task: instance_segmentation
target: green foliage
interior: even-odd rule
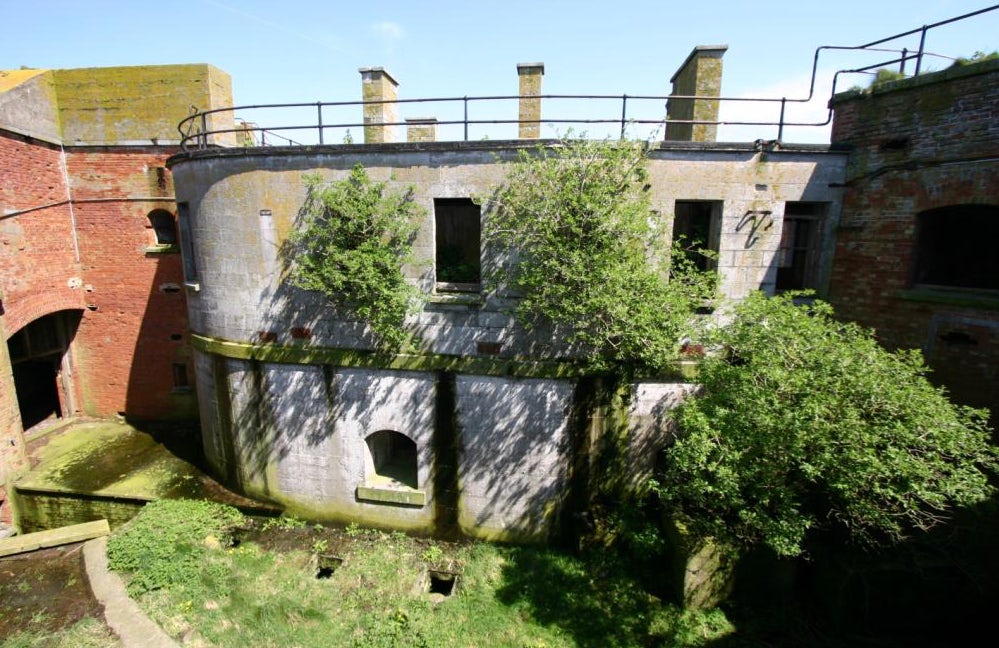
[[[552,325],[582,350],[591,369],[604,370],[627,364],[658,370],[675,357],[676,347],[689,325],[694,308],[713,293],[714,275],[698,272],[685,254],[671,254],[663,243],[669,236],[656,225],[647,189],[647,146],[641,142],[563,140],[556,146],[521,152],[504,182],[491,198],[497,208],[486,220],[484,238],[509,260],[493,269],[492,282],[512,288],[523,296],[515,314],[525,326]]]
[[[305,175],[307,196],[301,211],[301,227],[288,239],[293,263],[291,279],[298,287],[321,292],[337,307],[345,308],[366,322],[377,337],[380,348],[387,351],[397,351],[415,342],[404,326],[405,317],[419,304],[419,291],[404,278],[402,267],[412,261],[412,244],[423,210],[414,203],[411,191],[398,192],[388,189],[386,183],[372,181],[362,166],[356,165],[347,179],[328,183],[316,174]]]
[[[108,557],[110,569],[132,573],[128,585],[129,591],[134,594],[194,581],[200,577],[205,555],[210,545],[231,545],[233,530],[245,521],[243,515],[230,506],[202,500],[160,500],[148,503],[129,524],[115,531],[108,541]]]
[[[993,51],[989,53],[982,51],[976,51],[971,57],[960,57],[956,59],[953,64],[954,67],[972,64],[984,61],[999,59],[999,51]]]
[[[306,521],[292,516],[282,514],[281,516],[268,518],[262,525],[262,530],[269,530],[274,529],[287,530],[304,529],[308,524]]]
[[[904,74],[895,70],[884,68],[882,68],[877,70],[874,77],[871,82],[870,87],[874,88],[884,84],[890,82],[906,78]]]
[[[868,330],[834,321],[829,305],[796,306],[790,294],[770,299],[756,293],[737,306],[732,323],[717,332],[717,343],[729,349],[726,356],[706,359],[699,374],[704,392],[688,400],[675,412],[681,432],[668,450],[659,493],[677,519],[698,537],[712,536],[739,546],[768,545],[781,555],[799,555],[807,531],[825,526],[845,530],[853,540],[863,544],[893,543],[913,529],[927,529],[944,520],[951,508],[981,501],[992,493],[988,478],[999,466],[983,412],[950,404],[944,392],[929,383],[918,351],[889,352],[881,348]]]

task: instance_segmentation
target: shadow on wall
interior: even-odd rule
[[[168,421],[191,424],[198,421],[197,401],[194,389],[193,367],[190,362],[186,298],[184,290],[181,256],[174,245],[147,248],[145,261],[156,265],[147,294],[130,363],[124,414],[130,422]],[[104,326],[114,325],[104,318],[102,313],[94,313],[101,319],[105,319]]]

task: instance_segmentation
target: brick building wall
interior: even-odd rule
[[[153,146],[67,149],[67,166],[73,184],[74,206],[88,307],[77,334],[77,357],[82,378],[84,408],[88,414],[100,417],[123,413],[133,419],[166,419],[190,416],[194,409],[185,401],[192,396],[182,385],[174,389],[175,364],[185,367],[182,371],[188,376],[186,308],[181,261],[177,246],[159,246],[149,215],[153,210],[163,210],[175,217],[172,180],[163,160],[176,149]]]
[[[875,328],[880,339],[890,347],[922,348],[937,382],[946,385],[958,401],[999,411],[999,287],[922,280],[933,240],[926,212],[941,209],[942,226],[964,240],[950,252],[953,266],[967,270],[984,262],[981,257],[994,255],[996,226],[988,220],[968,221],[963,210],[973,209],[999,220],[999,61],[988,61],[894,82],[867,91],[844,93],[834,98],[833,143],[852,146],[829,294],[840,315]]]

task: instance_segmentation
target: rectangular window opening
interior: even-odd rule
[[[702,271],[717,269],[717,257],[719,248],[722,201],[686,200],[677,200],[675,204],[672,234],[674,244],[679,244],[686,258]]]
[[[174,391],[189,391],[191,386],[189,382],[187,366],[185,363],[172,363],[173,387]]]
[[[468,198],[438,198],[434,200],[436,242],[435,260],[436,290],[442,292],[479,292],[481,287],[481,208]]]
[[[185,283],[196,283],[198,280],[198,273],[194,255],[192,233],[192,228],[190,220],[190,215],[189,204],[185,202],[181,202],[177,204],[177,220],[180,237]]]
[[[814,289],[819,288],[819,256],[822,224],[826,209],[826,203],[810,202],[786,202],[781,239],[778,254],[778,263],[775,288],[779,291],[791,290]]]

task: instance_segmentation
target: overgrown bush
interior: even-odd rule
[[[643,142],[564,140],[555,145],[522,152],[491,199],[496,208],[485,221],[485,241],[500,251],[508,262],[493,268],[492,282],[512,288],[521,295],[515,316],[527,327],[543,324],[565,331],[568,341],[580,347],[589,368],[596,371],[635,366],[658,370],[674,359],[681,339],[690,325],[694,309],[713,294],[714,275],[698,272],[686,254],[673,254],[665,243],[669,237],[653,214],[647,186],[647,145]]]
[[[999,468],[984,412],[951,404],[944,391],[930,383],[919,351],[887,352],[866,329],[834,320],[831,307],[821,302],[799,307],[788,294],[771,299],[756,293],[737,306],[732,323],[717,332],[715,342],[728,350],[726,354],[704,360],[699,376],[704,391],[677,409],[678,439],[666,452],[664,472],[656,489],[673,515],[699,537],[713,536],[739,546],[767,545],[781,555],[799,555],[805,535],[813,529],[834,527],[846,531],[853,540],[865,544],[894,543],[915,529],[927,529],[947,519],[950,509],[979,502],[993,494],[988,480]]]
[[[224,546],[231,545],[233,530],[244,522],[244,516],[233,507],[213,502],[198,500],[159,500],[147,504],[132,521],[112,534],[108,542],[107,552],[110,569],[127,572],[131,575],[128,585],[129,591],[134,595],[149,591],[195,581],[199,576],[207,550],[211,545]]]
[[[405,317],[419,305],[419,291],[406,281],[401,268],[412,261],[412,244],[423,210],[412,200],[412,191],[398,192],[390,190],[385,182],[373,182],[362,166],[357,164],[345,180],[327,182],[317,174],[305,175],[307,196],[301,211],[300,227],[288,238],[292,266],[291,281],[299,287],[320,292],[336,307],[343,308],[365,321],[377,337],[380,349],[397,352],[415,341],[404,327]]]

